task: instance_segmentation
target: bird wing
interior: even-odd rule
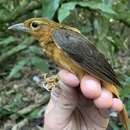
[[[76,62],[88,72],[96,77],[100,79],[116,85],[120,86],[120,84],[118,80],[117,81],[116,76],[110,64],[108,63],[103,54],[100,53],[97,49],[86,37],[81,34],[77,32],[72,31],[63,29],[58,29],[54,31],[52,35],[52,38],[57,46],[63,50],[68,56]]]

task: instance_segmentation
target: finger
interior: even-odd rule
[[[111,108],[112,106],[112,102],[113,98],[112,97],[112,93],[106,90],[107,89],[102,89],[101,94],[98,98],[94,99],[94,102],[97,107],[97,108],[104,109]]]
[[[94,100],[94,102],[97,108],[99,108],[99,110],[102,116],[106,118],[110,117],[111,116],[117,116],[117,113],[114,112],[119,112],[123,110],[123,104],[121,100],[116,98],[112,98],[112,93],[106,90],[107,89],[102,89],[102,93],[101,94],[99,98],[98,96],[98,98]]]
[[[113,98],[112,103],[112,105],[111,110],[114,111],[119,112],[123,110],[123,104],[121,100],[117,98]]]
[[[103,117],[107,118],[111,116],[114,117],[112,116],[117,117],[118,112],[121,112],[122,111],[124,107],[122,101],[121,100],[117,98],[113,98],[112,103],[112,104],[111,108],[101,109],[99,109],[100,113]]]
[[[80,81],[79,80],[75,75],[65,70],[61,70],[58,75],[59,75],[60,79],[67,85],[71,87],[77,87],[78,86]]]
[[[81,87],[80,85],[81,89],[81,90],[84,96],[88,97],[86,98],[94,99],[100,96],[101,94],[101,86],[99,81],[93,77],[88,75],[86,75],[86,77],[85,75],[81,81]]]
[[[53,90],[52,91],[51,98],[49,104],[47,108],[47,111],[45,113],[45,124],[44,126],[46,130],[60,130],[64,128],[68,123],[71,117],[73,111],[77,105],[78,103],[78,97],[77,92],[74,88],[66,86],[63,82],[62,83],[61,80],[59,84],[60,88],[56,88]]]

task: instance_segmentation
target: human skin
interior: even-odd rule
[[[113,98],[112,94],[108,91],[104,89],[101,88],[101,86],[100,81],[89,75],[84,76],[81,81],[73,74],[65,70],[61,70],[59,73],[60,80],[59,83],[59,87],[56,88],[52,90],[51,94],[51,98],[48,105],[45,113],[44,128],[46,130],[106,130],[109,120],[109,115],[113,112],[120,112],[123,108],[123,104],[121,100],[116,98]]]

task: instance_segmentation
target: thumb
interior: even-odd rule
[[[68,123],[71,117],[71,115],[76,106],[77,106],[78,100],[77,90],[75,89],[76,88],[70,87],[66,85],[61,81],[59,81],[59,87],[56,88],[52,90],[51,97],[51,98],[47,107],[47,109],[45,113],[45,119],[44,126],[46,130],[60,130],[65,127]]]

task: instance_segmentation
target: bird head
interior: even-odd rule
[[[47,42],[45,41],[49,40],[50,36],[51,35],[53,30],[61,26],[61,24],[45,19],[41,18],[32,18],[25,21],[26,22],[16,24],[9,27],[8,29],[17,30],[29,33],[30,34],[40,41],[43,42]]]

